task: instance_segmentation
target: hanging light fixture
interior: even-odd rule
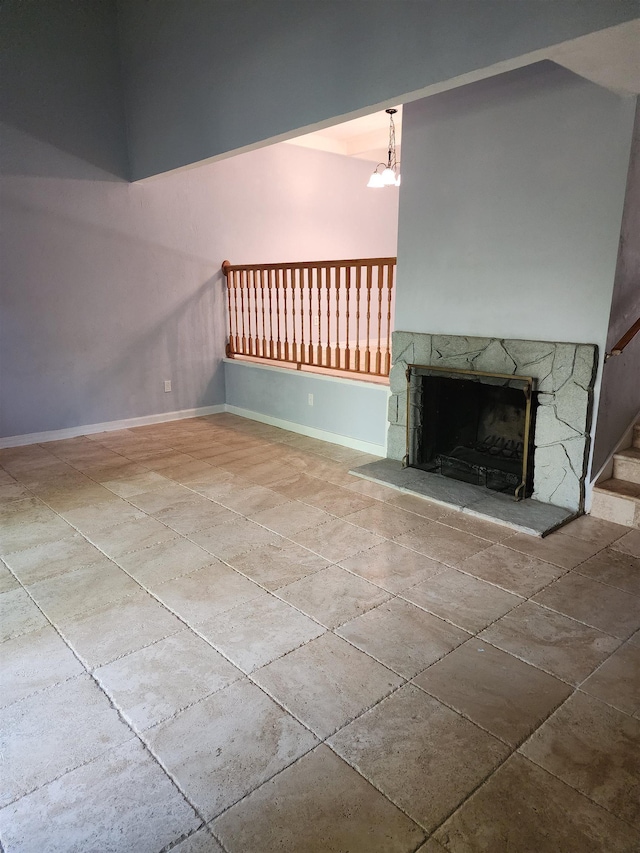
[[[400,186],[400,179],[399,164],[396,158],[395,127],[393,116],[398,110],[391,108],[384,111],[390,116],[390,124],[388,150],[388,160],[386,164],[382,162],[377,165],[370,178],[367,186],[371,188],[381,188],[387,186]]]

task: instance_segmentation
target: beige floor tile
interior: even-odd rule
[[[30,593],[49,619],[55,622],[64,618],[95,610],[111,602],[119,601],[136,592],[140,589],[139,585],[129,577],[113,562],[104,562],[63,574],[34,584],[29,587]]]
[[[16,853],[68,853],[72,851],[114,851],[142,853],[155,853],[199,825],[200,819],[163,771],[139,742],[133,740],[84,766],[79,767],[15,803],[0,811],[0,829],[7,848]]]
[[[606,548],[588,560],[576,566],[575,572],[634,594],[640,596],[640,558],[610,548]]]
[[[620,641],[567,617],[530,602],[526,602],[503,617],[481,633],[479,637],[497,647],[574,685],[581,683],[604,660],[620,645]]]
[[[532,598],[536,602],[622,639],[627,638],[640,627],[640,598],[629,593],[606,585],[573,572],[569,572]]]
[[[312,748],[317,742],[315,737],[247,680],[242,680],[197,703],[176,716],[146,732],[145,738],[151,749],[189,798],[208,820],[214,817]]]
[[[296,542],[333,562],[341,561],[381,544],[384,540],[382,537],[337,518],[297,534],[291,537]]]
[[[488,644],[473,639],[458,648],[416,677],[414,683],[508,744],[516,746],[529,734],[561,703],[572,693],[572,688],[555,678]]]
[[[3,480],[0,476],[0,503],[4,504],[22,500],[33,497],[31,492],[23,485],[14,480],[7,474],[7,483],[3,483]]]
[[[87,477],[83,485],[75,485],[71,488],[48,492],[43,498],[51,508],[63,515],[65,518],[83,507],[94,505],[105,505],[119,502],[119,498],[103,486]]]
[[[425,844],[420,847],[416,853],[447,853],[446,849],[441,845],[432,837]]]
[[[628,527],[588,515],[583,515],[561,528],[558,533],[564,535],[568,535],[579,540],[598,546],[599,549],[607,546],[619,539],[628,532]]]
[[[198,625],[198,632],[209,641],[245,673],[250,673],[324,633],[324,628],[295,609],[272,596],[266,595],[259,599],[240,605]]]
[[[268,594],[256,584],[220,562],[215,562],[207,567],[152,587],[152,591],[161,601],[181,618],[190,624],[198,624],[213,616],[254,599]]]
[[[112,558],[116,558],[128,553],[141,550],[147,547],[174,539],[179,535],[154,519],[149,517],[117,525],[110,529],[92,533],[90,537],[91,541]]]
[[[290,500],[300,500],[311,504],[308,498],[320,497],[320,500],[327,499],[334,491],[334,487],[328,487],[326,480],[322,480],[303,472],[293,471],[286,479],[279,481],[272,486],[273,490],[283,495]],[[354,506],[353,511],[361,507]]]
[[[451,510],[450,506],[446,506],[409,494],[395,492],[394,496],[390,497],[388,500],[390,504],[414,513],[426,519],[436,520],[450,514]]]
[[[335,516],[342,517],[361,510],[374,504],[374,499],[365,496],[359,495],[351,490],[338,485],[326,485],[326,481],[318,480],[320,487],[300,499],[305,502]]]
[[[51,510],[38,498],[31,496],[12,501],[4,501],[0,502],[0,519],[3,523],[3,527],[17,521],[17,525],[34,521],[42,521],[51,518]]]
[[[232,492],[237,489],[246,488],[250,486],[250,482],[231,473],[222,469],[216,468],[211,468],[208,472],[193,477],[185,478],[184,483],[190,490],[207,498],[216,501],[221,497]]]
[[[435,576],[402,592],[401,596],[416,605],[472,633],[478,632],[522,602],[521,598],[456,570],[447,568]]]
[[[189,540],[178,538],[164,543],[118,557],[116,561],[123,569],[145,587],[154,586],[182,575],[188,574],[217,561],[210,553]]]
[[[252,516],[262,511],[269,510],[287,503],[286,497],[279,493],[259,485],[252,485],[247,488],[234,491],[220,497],[219,502],[224,506],[236,512],[246,516]]]
[[[326,559],[293,542],[282,540],[282,544],[259,547],[228,561],[233,567],[269,590],[276,590],[327,567],[330,563]]]
[[[2,759],[2,775],[3,781],[0,805],[4,805],[133,737],[132,731],[123,723],[105,695],[88,675],[78,677],[21,700],[0,711],[0,730],[6,733]]]
[[[3,561],[0,558],[0,594],[19,588],[19,583]]]
[[[234,806],[213,823],[213,829],[231,853],[365,853],[411,853],[425,835],[416,825],[327,747],[321,745],[255,791],[246,799]]]
[[[171,853],[226,853],[223,849],[217,842],[206,827],[204,827],[187,838],[171,849]]]
[[[423,521],[420,517],[414,514],[384,503],[377,502],[370,506],[345,516],[344,520],[389,538],[393,538],[409,531],[420,525]]]
[[[503,525],[497,524],[461,511],[455,511],[442,516],[437,520],[446,525],[466,532],[495,543],[503,541],[513,535],[513,529]]]
[[[617,550],[640,559],[640,530],[632,530],[613,543],[614,550]]]
[[[65,519],[82,533],[89,536],[117,525],[145,518],[145,514],[140,510],[126,501],[112,495],[111,501],[107,503],[86,504],[62,513]]]
[[[640,722],[592,697],[577,692],[542,725],[520,749],[525,756],[600,805],[616,816],[640,828]]]
[[[508,747],[413,685],[406,685],[328,740],[329,745],[422,827],[431,832],[509,753]]]
[[[200,637],[187,629],[152,644],[97,669],[94,674],[100,684],[129,722],[140,732],[174,715],[188,706],[225,687],[242,677],[242,673]]]
[[[79,534],[75,533],[71,536],[51,543],[40,545],[6,556],[5,561],[22,583],[27,585],[80,568],[100,563],[104,564],[107,559],[104,554],[88,542]]]
[[[345,488],[358,494],[378,500],[386,502],[398,495],[397,489],[357,477],[352,476],[350,481],[343,484]]]
[[[278,595],[315,619],[327,628],[333,628],[378,605],[390,598],[389,593],[337,566],[330,566],[278,590]]]
[[[563,569],[572,569],[601,550],[600,546],[574,537],[553,533],[543,539],[525,534],[517,533],[502,543],[510,548],[519,552],[548,562]]]
[[[155,513],[154,517],[163,524],[181,534],[189,534],[198,530],[207,529],[224,522],[234,520],[237,516],[234,512],[201,496],[193,494],[189,499],[185,499],[175,503]]]
[[[0,642],[41,628],[49,624],[47,619],[34,603],[26,591],[21,588],[16,588],[0,595]]]
[[[513,755],[434,835],[450,853],[504,853],[512,851],[521,853],[637,853],[640,836],[635,830],[520,755]]]
[[[468,633],[452,626],[440,619],[400,599],[393,599],[343,625],[337,630],[338,634],[404,678],[410,678],[446,654],[469,637]]]
[[[331,734],[395,689],[403,681],[397,675],[335,635],[327,633],[254,673],[253,679],[279,702],[320,737],[324,738]]]
[[[223,523],[206,530],[188,535],[191,540],[222,560],[229,561],[255,548],[271,544],[284,544],[282,537],[245,518],[240,517],[235,520]]]
[[[159,473],[145,470],[144,472],[111,478],[99,479],[105,487],[122,498],[126,498],[159,488],[167,485],[169,481]]]
[[[39,630],[5,641],[0,647],[0,706],[5,706],[84,672],[84,668],[52,627],[45,627]]]
[[[253,521],[270,529],[283,536],[290,536],[327,521],[331,520],[332,516],[319,509],[298,501],[287,501],[279,506],[256,513],[251,517]]]
[[[198,476],[207,472],[210,466],[209,463],[203,460],[197,460],[190,456],[188,462],[179,462],[178,464],[165,466],[158,470],[166,477],[182,484],[186,483],[191,477]]]
[[[64,637],[89,668],[99,666],[157,641],[185,628],[183,623],[147,593],[140,590],[125,598],[112,603],[102,605],[94,610],[58,620],[57,626]]]
[[[500,587],[509,592],[526,597],[530,596],[557,578],[566,570],[539,559],[518,552],[502,545],[496,544],[460,563],[460,568],[465,572]]]
[[[130,503],[145,513],[153,515],[176,504],[181,501],[191,499],[197,495],[188,488],[184,486],[173,482],[164,478],[164,486],[152,489],[147,489],[139,493],[135,493],[127,498]]]
[[[51,510],[38,508],[38,519],[29,521],[23,518],[23,513],[13,513],[10,522],[5,518],[0,526],[0,555],[4,556],[17,551],[66,538],[75,532],[69,524]]]
[[[410,549],[386,540],[381,544],[347,559],[340,560],[340,565],[393,593],[397,593],[426,580],[445,570],[444,565]]]
[[[396,543],[404,545],[438,561],[454,567],[459,566],[463,560],[489,547],[492,543],[466,532],[454,529],[438,522],[426,520],[418,527],[407,533],[395,538]]]
[[[624,712],[634,715],[640,714],[640,647],[631,643],[627,643],[616,651],[580,686],[581,690]]]
[[[151,470],[158,471],[162,471],[167,468],[174,467],[194,461],[188,454],[182,453],[171,448],[150,450],[146,453],[137,456],[143,463],[147,467]]]

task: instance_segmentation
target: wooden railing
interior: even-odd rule
[[[308,366],[387,377],[390,369],[390,343],[396,258],[380,258],[273,264],[233,265],[227,260],[222,265],[227,284],[229,324],[228,357],[243,356],[297,364],[298,369]]]
[[[612,348],[611,351],[605,354],[605,361],[609,359],[610,357],[620,355],[626,347],[640,330],[640,317],[635,322]]]

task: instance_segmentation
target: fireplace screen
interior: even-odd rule
[[[531,494],[533,478],[532,463],[533,457],[532,448],[535,383],[534,378],[411,365],[407,369],[408,392],[407,433],[407,454],[403,464],[514,495],[518,500]]]

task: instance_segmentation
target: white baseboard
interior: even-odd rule
[[[21,435],[4,438],[0,438],[0,448],[14,447],[60,440],[91,434],[118,430],[220,413],[227,410],[224,404],[211,406],[191,409],[94,424],[83,425],[75,427]]]
[[[230,413],[310,437],[351,448],[361,452],[384,457],[386,456],[386,446],[363,441],[346,436],[292,422],[227,404],[224,410]]]

